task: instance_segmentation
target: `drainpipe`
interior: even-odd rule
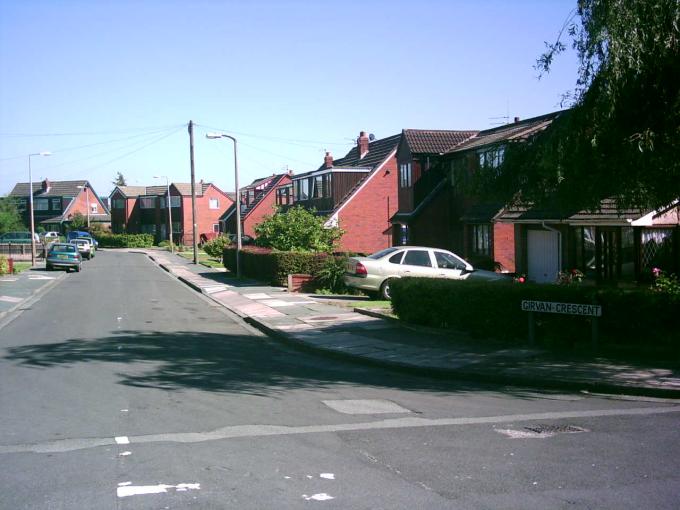
[[[544,220],[541,224],[544,229],[549,231],[557,233],[558,237],[558,261],[559,271],[562,271],[562,233],[557,229],[547,226]]]

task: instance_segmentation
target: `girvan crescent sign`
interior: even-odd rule
[[[598,317],[602,316],[602,307],[598,305],[567,303],[562,303],[542,301],[523,300],[521,304],[523,311],[530,312],[552,313],[563,314]]]

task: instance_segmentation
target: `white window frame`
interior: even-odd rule
[[[33,205],[33,209],[37,211],[45,211],[49,210],[49,200],[47,199],[35,199]]]
[[[219,204],[219,199],[217,198],[209,198],[209,209],[213,209],[214,210],[219,209],[220,205]]]

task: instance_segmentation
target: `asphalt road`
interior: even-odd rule
[[[269,339],[159,269],[143,255],[103,251],[79,273],[67,275],[26,309],[13,314],[0,325],[0,509],[161,509],[170,508],[255,509],[340,508],[346,509],[555,508],[677,508],[680,500],[680,402],[548,392],[466,384],[411,376],[298,352]]]

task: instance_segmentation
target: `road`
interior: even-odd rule
[[[0,325],[0,509],[266,509],[331,508],[355,509],[586,508],[676,508],[680,498],[680,406],[671,401],[563,393],[457,383],[361,366],[294,350],[260,334],[222,308],[178,282],[141,254],[103,251],[79,273],[69,274],[24,310],[7,317]]]

